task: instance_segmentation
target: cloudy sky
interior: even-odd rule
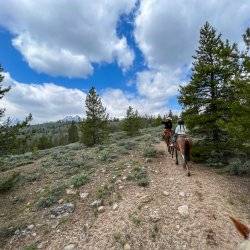
[[[179,85],[188,82],[192,57],[197,46],[200,27],[208,20],[224,37],[236,42],[241,42],[241,35],[250,24],[250,0],[206,0],[140,0],[71,0],[0,0],[0,63],[4,69],[5,73],[4,85],[10,85],[12,89],[0,104],[6,106],[6,115],[21,119],[29,113],[33,113],[34,123],[61,119],[68,115],[77,115],[84,116],[84,101],[86,93],[91,86],[95,86],[100,94],[110,116],[122,117],[130,104],[141,113],[154,114],[163,114],[170,109],[179,112],[180,108],[177,102],[178,89]]]

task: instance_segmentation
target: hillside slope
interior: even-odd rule
[[[234,249],[241,239],[228,217],[230,215],[237,217],[249,224],[250,218],[250,188],[249,179],[230,176],[220,175],[213,170],[194,164],[191,169],[192,173],[191,177],[187,177],[181,166],[176,166],[173,159],[165,153],[165,144],[158,140],[160,128],[144,130],[141,136],[130,139],[121,134],[114,135],[110,145],[106,147],[102,146],[88,149],[78,144],[74,144],[45,151],[40,151],[33,155],[27,155],[5,159],[2,165],[2,175],[6,178],[15,171],[20,173],[15,185],[10,191],[0,194],[1,226],[0,235],[3,249],[127,249]]]

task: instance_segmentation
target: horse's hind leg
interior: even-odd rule
[[[171,150],[171,156],[173,159],[174,155],[174,147],[172,145]]]
[[[175,153],[176,161],[176,165],[180,164],[179,163],[178,160],[178,154],[177,149],[175,149]]]
[[[191,175],[190,171],[189,166],[186,160],[183,162],[185,162],[184,165],[185,163],[185,168],[187,172],[187,176],[191,176]]]

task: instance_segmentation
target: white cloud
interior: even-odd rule
[[[134,53],[128,46],[126,38],[119,38],[116,33],[116,28],[120,15],[129,13],[134,7],[136,0],[112,0],[108,1],[98,0],[87,0],[83,1],[79,0],[75,0],[70,2],[66,0],[55,1],[45,0],[38,0],[34,1],[26,0],[10,0],[6,1],[1,1],[0,16],[0,24],[8,29],[16,36],[13,40],[13,45],[20,51],[32,69],[52,75],[58,75],[72,77],[85,77],[93,72],[92,64],[106,62],[110,63],[116,60],[119,66],[124,70],[128,69],[132,65],[134,57]]]
[[[160,114],[162,115],[166,114],[169,110],[168,106],[165,100],[158,100],[131,94],[132,93],[126,93],[119,89],[108,89],[103,92],[102,96],[103,102],[107,110],[111,117],[116,117],[121,118],[125,116],[128,106],[132,106],[134,109],[138,110],[139,113],[143,115],[147,114],[148,115],[156,115]],[[179,110],[172,110],[176,113],[179,113]]]
[[[179,73],[178,71],[174,72],[156,71],[152,70],[150,71],[146,70],[148,71],[144,71],[137,73],[137,80],[136,82],[138,91],[140,95],[153,100],[163,100],[169,97],[176,95],[178,92],[178,85],[180,84],[179,79]]]
[[[242,35],[250,21],[249,12],[250,14],[250,5],[248,0],[234,1],[236,0],[222,0],[218,1],[212,0],[208,1],[196,0],[192,0],[188,1],[184,0],[175,1],[169,0],[142,0],[135,21],[135,38],[147,61],[149,66],[152,68],[167,67],[172,69],[179,68],[186,64],[191,64],[192,56],[195,52],[199,36],[199,29],[207,21],[214,25],[218,31],[222,33],[224,37],[229,38],[234,41],[240,41]]]
[[[82,116],[84,112],[84,103],[86,95],[85,93],[77,89],[71,89],[67,88],[51,83],[45,83],[41,85],[37,84],[26,84],[18,82],[12,79],[8,72],[4,74],[4,78],[5,77],[3,82],[4,86],[11,86],[11,89],[0,102],[1,106],[3,105],[6,109],[5,115],[17,118],[22,119],[32,112],[33,118],[33,122],[36,123],[50,121],[56,121],[63,118],[68,115],[78,115]]]

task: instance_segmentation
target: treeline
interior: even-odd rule
[[[193,155],[195,160],[206,162],[210,165],[217,166],[222,166],[227,165],[231,166],[230,171],[236,174],[239,174],[250,170],[250,163],[249,159],[250,147],[250,130],[250,107],[249,103],[250,95],[250,59],[249,55],[250,41],[250,28],[248,28],[243,36],[243,40],[244,48],[239,49],[236,43],[233,43],[228,40],[223,40],[221,35],[208,22],[200,29],[200,35],[199,46],[195,54],[193,63],[191,81],[185,86],[181,87],[180,91],[179,102],[184,108],[183,116],[193,136],[197,140],[193,150]]]

